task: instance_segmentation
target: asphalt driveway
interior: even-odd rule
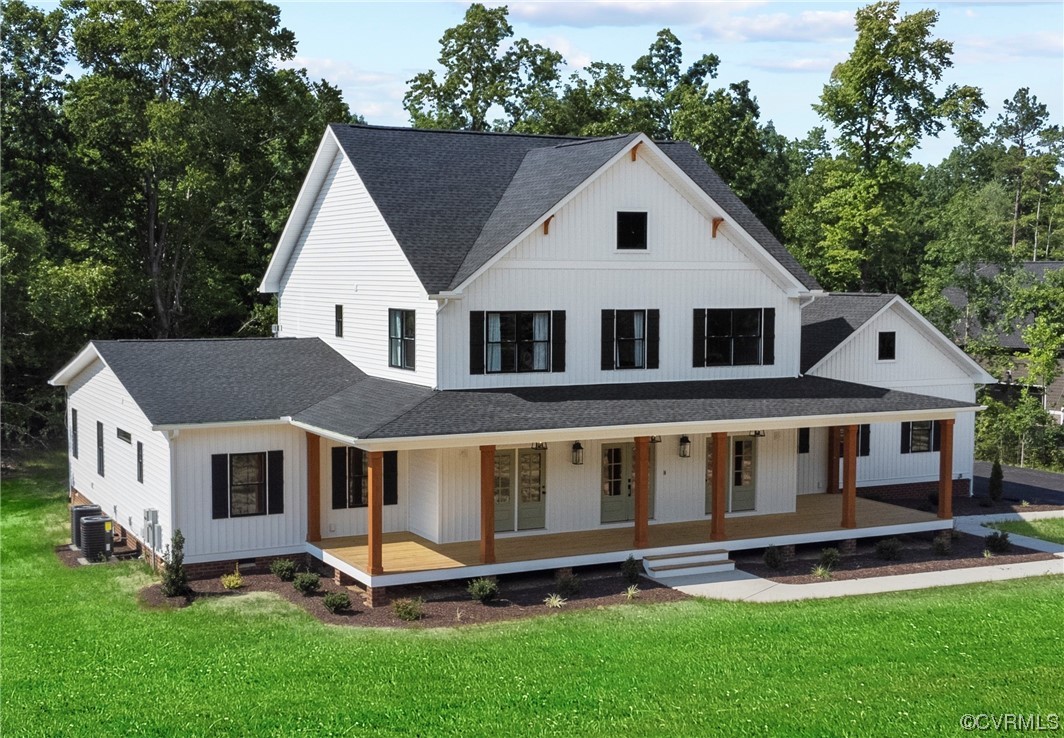
[[[1064,474],[1003,465],[1004,478],[1003,497],[1009,500],[1026,500],[1032,504],[1049,504],[1064,505]],[[974,496],[986,496],[992,464],[990,462],[976,461],[974,467]]]

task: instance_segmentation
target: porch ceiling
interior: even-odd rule
[[[728,541],[717,542],[721,548],[742,548],[734,544],[744,539],[750,539],[838,531],[841,537],[853,530],[840,527],[842,496],[835,494],[798,495],[796,512],[792,513],[727,518],[726,526]],[[633,526],[564,533],[495,537],[496,562],[500,564],[625,551],[633,549]],[[383,568],[386,575],[480,566],[479,540],[445,544],[436,544],[409,532],[386,533],[383,538]],[[857,502],[857,529],[933,522],[937,520],[936,515],[858,497]],[[649,526],[649,549],[709,543],[710,518],[702,520]],[[312,541],[311,545],[367,573],[367,536],[349,536]]]

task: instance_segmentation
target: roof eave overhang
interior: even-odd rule
[[[92,342],[89,342],[71,359],[48,380],[48,384],[52,386],[66,386],[79,374],[96,361],[100,361],[106,366],[106,362]]]

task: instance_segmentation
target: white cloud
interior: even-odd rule
[[[508,4],[510,18],[533,25],[546,26],[605,27],[650,25],[660,27],[672,24],[685,25],[697,25],[711,20],[721,14],[765,4],[762,0],[740,0],[726,4],[709,2],[697,2],[670,0],[588,0],[583,2],[535,2],[491,3],[496,5]]]
[[[854,16],[851,11],[804,11],[795,15],[783,12],[768,14],[746,15],[726,15],[698,27],[700,38],[737,42],[800,42],[819,43],[855,37]]]
[[[1013,62],[1021,59],[1038,58],[1049,58],[1059,61],[1064,54],[1064,37],[1057,33],[1045,31],[1034,32],[994,37],[966,37],[957,41],[954,46],[954,62],[960,64]]]
[[[406,90],[406,78],[394,73],[363,69],[343,60],[298,55],[292,59],[280,62],[279,66],[307,70],[308,77],[312,80],[324,79],[340,89],[352,112],[362,115],[370,123],[385,125],[409,125],[409,119],[401,103]]]
[[[576,47],[568,37],[557,35],[548,35],[533,39],[533,43],[540,44],[549,49],[556,51],[562,55],[566,63],[566,68],[575,71],[587,67],[593,60],[589,53]]]
[[[756,59],[745,63],[749,66],[769,72],[794,73],[815,73],[821,75],[832,70],[838,62],[845,58],[845,54],[837,59],[821,57],[815,58],[790,58]]]

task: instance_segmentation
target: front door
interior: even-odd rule
[[[634,519],[634,465],[635,443],[604,444],[602,448],[601,494],[601,522],[606,523],[630,521]],[[654,446],[651,444],[649,458],[649,517],[654,518],[655,467]]]
[[[727,489],[727,512],[751,511],[755,509],[755,447],[755,438],[751,436],[729,437],[729,455]],[[712,484],[713,448],[711,443],[707,443],[706,462],[706,477],[705,506],[706,514],[712,514]]]
[[[545,460],[543,451],[531,449],[495,451],[495,531],[499,532],[545,528]]]

